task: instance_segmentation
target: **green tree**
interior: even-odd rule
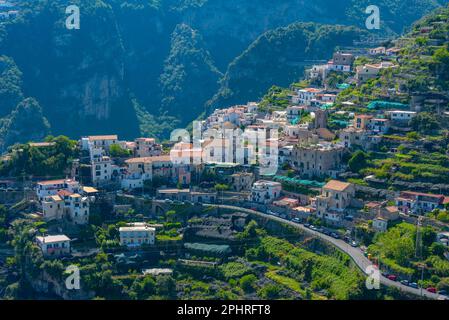
[[[256,276],[253,274],[250,274],[243,276],[239,281],[240,286],[244,291],[248,293],[253,291],[255,286],[255,283],[257,280]]]
[[[369,155],[364,152],[360,150],[357,150],[350,159],[348,163],[348,165],[351,171],[357,173],[368,166],[369,161]]]
[[[269,300],[273,300],[279,298],[281,290],[278,286],[271,284],[265,286],[258,291],[258,294],[261,298]]]
[[[109,148],[109,154],[113,157],[126,157],[130,156],[130,150],[125,149],[120,146],[121,145],[116,144],[112,144]]]

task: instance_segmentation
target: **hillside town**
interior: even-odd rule
[[[312,276],[297,279],[280,255],[291,246],[274,236],[298,233],[318,260],[320,252],[331,252],[337,248],[352,256],[357,267],[340,270],[341,274],[356,272],[365,262],[378,266],[387,286],[396,288],[398,297],[446,298],[449,287],[449,159],[448,152],[449,94],[436,86],[431,93],[406,85],[413,70],[406,69],[404,61],[417,40],[401,38],[379,47],[338,49],[326,64],[310,65],[303,80],[286,88],[272,88],[261,101],[214,110],[207,117],[194,123],[192,132],[181,130],[172,133],[171,141],[159,141],[152,137],[141,137],[128,141],[111,132],[80,137],[76,142],[62,136],[11,147],[1,158],[4,168],[15,159],[23,160],[25,156],[42,157],[42,162],[60,150],[71,150],[72,155],[61,170],[53,172],[42,171],[46,166],[56,168],[56,157],[33,174],[25,171],[2,176],[0,198],[6,212],[2,228],[23,231],[3,231],[0,243],[0,273],[4,276],[3,283],[13,282],[19,276],[15,268],[20,265],[28,273],[33,290],[66,299],[114,297],[129,291],[129,298],[142,298],[144,290],[131,285],[134,281],[143,287],[149,285],[156,295],[174,298],[203,298],[220,293],[220,298],[259,298],[338,299],[375,296],[362,287],[356,275],[342,292],[330,284],[319,286]],[[88,274],[89,287],[73,291],[67,290],[58,282],[68,264],[77,265]],[[416,27],[415,32],[434,47],[447,45],[449,38],[433,37],[440,21],[434,21],[429,25]],[[413,250],[406,254],[417,263],[403,262],[386,243],[409,235]],[[92,261],[109,272],[105,288],[95,284]],[[0,2],[0,20],[15,14],[9,2]],[[13,249],[23,255],[32,255],[31,262],[7,254]],[[189,274],[202,273],[196,285]],[[252,245],[253,237],[262,237],[262,242]],[[215,275],[218,269],[224,276],[224,280]],[[120,280],[126,283],[116,292]],[[6,295],[11,288],[0,293]]]

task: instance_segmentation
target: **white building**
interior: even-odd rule
[[[40,236],[36,237],[36,242],[42,251],[45,256],[61,256],[70,254],[71,249],[70,244],[70,238],[64,235],[54,235],[50,236]]]
[[[258,203],[264,204],[268,204],[272,202],[281,196],[282,188],[281,183],[277,182],[263,180],[259,180],[253,184],[251,191],[251,201]]]
[[[97,136],[93,136],[83,137],[81,140],[81,146],[83,150],[88,150],[92,147],[96,148],[100,148],[107,152],[108,152],[111,145],[119,143],[117,135],[99,135]]]
[[[148,245],[153,245],[155,242],[155,228],[151,227],[144,223],[135,223],[133,224],[129,224],[128,226],[119,228],[120,238],[120,245],[130,247],[138,247],[145,244]]]
[[[408,122],[413,119],[416,115],[417,113],[413,111],[406,111],[400,110],[396,110],[394,111],[388,111],[387,114],[389,114],[392,121],[399,122]]]
[[[323,91],[322,89],[310,88],[304,88],[306,89],[301,89],[297,91],[297,96],[294,102],[303,105],[310,106],[312,100],[316,100],[317,95],[322,93]]]
[[[99,148],[90,148],[91,156],[91,167],[92,183],[95,185],[99,185],[109,181],[112,179],[112,159],[108,156],[104,155],[104,150]]]
[[[56,195],[59,191],[64,190],[74,193],[80,192],[80,185],[77,181],[70,179],[58,179],[60,180],[55,180],[41,181],[37,183],[36,193],[40,202],[47,196]]]

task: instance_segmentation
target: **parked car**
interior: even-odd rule
[[[331,234],[331,238],[332,236],[334,239],[338,239],[341,237],[336,233],[332,232]]]
[[[292,221],[296,223],[300,223],[300,219],[298,218],[293,218]]]
[[[447,296],[447,291],[445,290],[440,290],[439,289],[438,294],[442,295]]]
[[[387,278],[392,281],[397,281],[397,276],[393,275],[388,275]]]
[[[418,284],[415,282],[413,282],[408,285],[411,287],[417,289],[419,288]]]
[[[400,283],[406,286],[409,286],[410,284],[411,283],[407,280],[401,280]]]
[[[306,223],[303,225],[307,228],[310,228],[310,224]]]
[[[426,289],[428,292],[433,293],[437,293],[437,289],[433,287],[430,287]]]
[[[350,245],[353,247],[357,247],[358,246],[357,242],[353,240],[354,241],[351,241]]]

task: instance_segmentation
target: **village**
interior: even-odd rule
[[[227,261],[249,268],[248,262],[238,258],[236,246],[251,229],[254,218],[259,226],[271,223],[286,223],[316,237],[347,244],[346,253],[354,250],[380,268],[386,279],[412,294],[424,289],[429,294],[447,296],[445,289],[435,287],[438,282],[415,278],[418,267],[400,268],[379,259],[381,250],[370,249],[377,236],[405,223],[415,228],[417,246],[426,252],[425,241],[440,248],[442,259],[449,260],[449,220],[437,218],[449,209],[449,180],[427,175],[428,181],[412,179],[413,168],[403,173],[399,162],[437,151],[438,143],[428,134],[417,135],[418,119],[430,108],[437,108],[439,121],[449,124],[448,96],[441,92],[409,92],[398,86],[379,88],[382,99],[360,101],[348,89],[360,89],[399,67],[403,38],[396,43],[376,48],[337,50],[326,64],[312,65],[305,73],[305,79],[287,89],[270,92],[260,101],[216,110],[195,125],[202,135],[199,141],[178,139],[162,142],[150,137],[142,137],[127,142],[114,133],[81,137],[74,147],[78,155],[64,172],[65,177],[48,175],[40,177],[5,178],[0,181],[0,202],[36,225],[33,242],[40,250],[45,260],[87,259],[104,251],[111,255],[106,260],[122,266],[117,276],[124,276],[126,268],[140,268],[141,275],[172,275],[175,261],[176,265],[217,268]],[[45,151],[57,147],[58,141],[28,142],[27,148]],[[265,156],[276,161],[276,170],[267,174],[261,167],[261,161]],[[24,150],[12,148],[1,160],[5,163]],[[271,270],[271,281],[282,280],[285,275]],[[422,239],[427,228],[434,230],[435,239]],[[225,132],[244,132],[241,141]],[[312,293],[307,288],[307,295],[316,297],[327,294],[317,290]],[[418,32],[425,36],[433,30],[423,26]],[[405,103],[403,97],[412,95],[411,103]],[[255,132],[258,138],[252,140],[248,132]],[[91,224],[101,227],[92,234]],[[303,297],[306,291],[297,290],[295,294]],[[436,46],[440,44],[439,40],[430,38]],[[433,270],[428,270],[428,278],[433,277]],[[182,281],[176,287],[188,285]]]

